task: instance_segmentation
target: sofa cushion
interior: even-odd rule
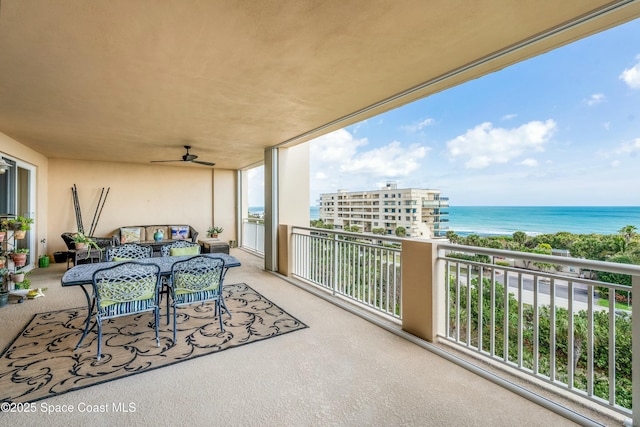
[[[145,239],[142,235],[142,231],[141,227],[121,227],[120,230],[120,240],[121,244],[127,243],[138,242]]]
[[[170,227],[171,231],[171,239],[178,240],[186,240],[190,238],[190,233],[189,226],[187,225],[174,225]]]

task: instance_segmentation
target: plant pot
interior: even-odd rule
[[[17,239],[22,239],[26,237],[26,230],[17,230],[15,231],[14,232],[14,237]]]
[[[67,256],[68,256],[67,252],[57,251],[59,252],[54,252],[54,259],[56,263],[63,263],[67,261]]]
[[[41,256],[39,259],[39,266],[40,268],[44,268],[48,267],[50,263],[50,259],[49,257],[45,255],[46,256]]]
[[[11,275],[11,280],[15,283],[20,283],[24,281],[24,277],[25,277],[24,273],[14,273],[12,274]]]
[[[3,242],[6,236],[6,231],[0,231],[0,242]]]
[[[25,265],[26,264],[27,254],[25,253],[12,253],[11,256],[16,267],[21,267]]]
[[[75,248],[78,249],[85,249],[87,245],[86,243],[82,242],[76,242],[75,244]]]
[[[7,260],[3,258],[1,259],[0,260],[0,269],[5,267],[6,261]]]
[[[3,307],[7,305],[8,303],[8,299],[9,293],[5,291],[0,291],[0,307]]]

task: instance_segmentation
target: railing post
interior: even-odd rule
[[[633,409],[632,416],[632,420],[633,426],[640,426],[640,315],[632,316],[632,405]],[[640,296],[640,276],[634,275],[632,277],[632,295]]]
[[[337,234],[332,234],[333,244],[333,253],[332,260],[333,266],[332,271],[333,269],[333,277],[332,290],[334,296],[337,293],[339,284],[339,271],[340,267],[339,260],[339,243]]]

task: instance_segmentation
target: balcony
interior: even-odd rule
[[[194,405],[198,409],[189,412],[190,422],[208,425],[214,418],[218,424],[245,425],[291,425],[505,425],[571,425],[575,422],[587,425],[593,420],[606,425],[621,424],[621,416],[600,411],[601,405],[589,401],[582,403],[571,400],[572,393],[552,393],[531,379],[525,380],[467,354],[474,349],[465,343],[457,343],[456,334],[441,335],[440,342],[429,343],[403,330],[403,313],[410,309],[402,302],[402,279],[403,243],[400,239],[379,237],[363,242],[358,234],[296,228],[292,238],[292,259],[295,269],[289,278],[266,272],[261,258],[239,249],[232,249],[232,254],[241,260],[242,267],[228,271],[227,283],[245,282],[309,325],[308,329],[252,345],[248,345],[142,374],[47,399],[47,405],[61,405],[80,402],[136,402],[136,413],[109,414],[111,423],[140,422],[162,424],[179,421],[182,414],[177,407],[185,402],[198,402],[203,392],[216,394],[216,405]],[[49,288],[45,298],[3,307],[3,333],[0,337],[0,346],[5,347],[35,312],[54,309],[85,305],[82,291],[60,287],[59,283],[65,265],[55,264],[49,268],[36,270],[33,279],[36,286]],[[465,282],[464,267],[474,263],[451,259],[445,255],[453,248],[442,245],[437,261],[440,269],[460,270],[460,290]],[[31,420],[71,426],[79,415],[75,413],[40,414],[31,414]],[[358,267],[370,264],[377,273],[365,276]],[[355,282],[368,284],[367,291],[350,286]],[[167,399],[169,386],[172,395],[181,396],[180,400]],[[538,394],[530,395],[524,388],[525,384]],[[332,264],[326,256],[332,256],[339,264]],[[496,371],[503,380],[491,378]],[[559,404],[575,409],[566,411]],[[345,260],[360,260],[345,265]],[[546,274],[536,273],[542,281]],[[88,420],[93,415],[81,414]]]
[[[292,240],[294,258],[292,276],[319,287],[334,299],[350,301],[410,331],[422,328],[430,316],[423,313],[433,311],[434,327],[422,337],[433,333],[432,344],[464,353],[476,365],[490,364],[498,371],[510,371],[522,381],[540,381],[551,400],[573,399],[582,405],[595,406],[624,418],[631,416],[630,370],[623,365],[631,358],[630,338],[631,314],[615,307],[613,298],[601,305],[596,295],[604,289],[610,294],[629,295],[632,288],[584,277],[578,272],[606,271],[640,277],[640,267],[555,256],[546,256],[445,244],[411,242],[406,249],[407,240],[328,231],[314,231],[301,227],[294,228]],[[432,245],[436,254],[435,263],[426,269],[437,272],[428,279],[422,274],[416,284],[402,282],[417,265],[403,266],[407,258],[415,265],[415,245]],[[432,304],[425,298],[422,304],[417,302],[431,282],[433,287]],[[492,262],[494,258],[503,259],[499,265]],[[465,256],[453,258],[454,251]],[[421,325],[410,325],[420,318]],[[549,322],[557,324],[556,328],[549,328]],[[472,315],[467,315],[470,306]]]
[[[449,207],[448,200],[441,199],[437,200],[424,200],[423,198],[422,203],[422,207],[425,208],[445,208]]]

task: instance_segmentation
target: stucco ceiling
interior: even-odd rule
[[[265,147],[300,142],[388,110],[558,46],[640,16],[640,1],[559,0],[324,0],[0,0],[0,131],[51,158],[82,159],[146,163],[152,160],[179,158],[188,144],[201,160],[215,162],[219,168],[239,169],[263,160]],[[595,13],[596,17],[582,22],[586,16]],[[561,26],[580,21],[580,25]]]

